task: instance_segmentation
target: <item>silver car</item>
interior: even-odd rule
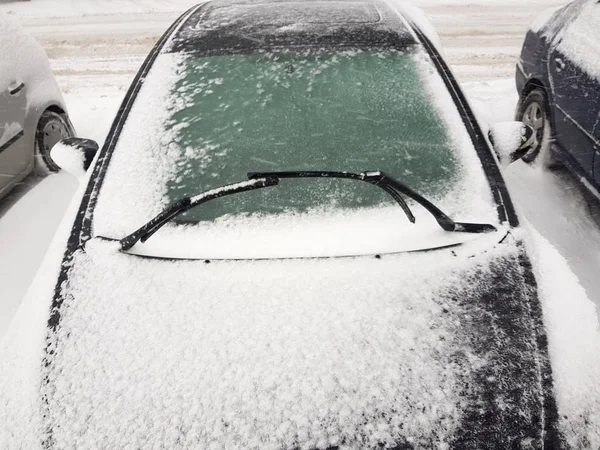
[[[0,14],[0,198],[7,194],[13,187],[33,170],[39,173],[45,173],[59,169],[50,157],[50,148],[62,138],[73,136],[74,130],[68,116],[62,95],[52,74],[47,56],[41,46],[17,24],[5,15]]]

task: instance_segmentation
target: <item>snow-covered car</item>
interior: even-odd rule
[[[4,195],[35,168],[37,172],[44,173],[59,170],[50,157],[50,150],[57,142],[74,134],[73,127],[69,119],[62,95],[52,74],[46,54],[34,38],[26,33],[18,24],[3,14],[0,14],[0,198]]]
[[[516,118],[535,128],[537,144],[524,159],[529,162],[539,157],[548,166],[559,161],[584,181],[587,186],[597,192],[600,182],[600,159],[596,159],[600,148],[600,41],[597,31],[600,26],[600,4],[595,0],[577,0],[565,6],[548,10],[540,15],[526,35],[516,73],[516,83],[520,97]]]
[[[318,2],[213,1],[191,9],[173,24],[148,57],[130,88],[101,152],[92,142],[72,137],[51,150],[58,165],[81,178],[80,191],[0,349],[0,447],[45,448],[353,449],[580,448],[599,444],[597,375],[594,345],[600,343],[594,309],[561,257],[519,221],[491,146],[452,73],[431,40],[402,6],[376,0]],[[506,161],[529,148],[521,145],[521,123],[511,133],[493,132],[497,151]]]

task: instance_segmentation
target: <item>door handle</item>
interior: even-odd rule
[[[9,93],[11,96],[15,96],[17,95],[24,89],[25,85],[24,83],[21,83],[18,85],[17,86],[15,82],[12,86],[16,85],[15,87],[11,87],[9,91]]]
[[[558,72],[562,71],[565,67],[566,65],[564,61],[560,58],[555,58],[555,61],[557,65],[557,72]]]

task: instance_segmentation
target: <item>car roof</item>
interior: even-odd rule
[[[195,52],[204,54],[243,53],[263,48],[286,47],[345,47],[404,48],[417,44],[413,34],[399,13],[382,0],[320,0],[316,1],[270,0],[266,1],[254,0],[215,0],[203,4],[193,11],[174,35],[166,49],[167,52]]]

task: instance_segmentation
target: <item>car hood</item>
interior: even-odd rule
[[[172,261],[148,259],[119,253],[112,243],[92,241],[74,256],[60,295],[60,309],[54,312],[59,324],[51,331],[44,373],[43,397],[46,440],[57,447],[273,449],[312,448],[479,448],[494,442],[496,448],[511,448],[518,442],[541,442],[543,429],[543,389],[539,379],[548,358],[537,342],[543,332],[537,296],[521,245],[508,238],[502,245],[466,245],[458,249],[367,257],[250,261]]]

